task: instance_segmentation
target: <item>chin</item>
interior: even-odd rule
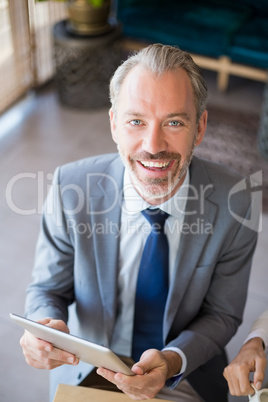
[[[147,200],[149,199],[151,200],[155,200],[159,199],[160,200],[169,196],[175,188],[178,183],[178,180],[171,182],[167,183],[166,181],[161,183],[152,183],[151,181],[145,182],[138,177],[137,176],[134,172],[130,170],[130,174],[132,178],[133,183],[137,191],[141,197]]]

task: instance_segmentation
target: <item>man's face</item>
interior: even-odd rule
[[[117,105],[116,116],[113,110],[110,111],[111,126],[113,139],[117,143],[119,152],[124,164],[128,170],[133,184],[140,195],[151,204],[159,204],[170,198],[176,193],[183,181],[192,156],[194,146],[201,142],[206,128],[207,114],[205,110],[197,125],[196,116],[196,110],[193,91],[187,73],[181,69],[167,73],[161,78],[139,66],[137,66],[129,72],[124,81],[121,88]]]

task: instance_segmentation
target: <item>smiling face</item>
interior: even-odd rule
[[[194,147],[201,142],[206,128],[207,114],[205,110],[197,125],[195,102],[194,96],[190,80],[186,72],[181,69],[165,73],[161,78],[140,66],[136,66],[128,74],[123,82],[119,95],[116,112],[111,109],[110,114],[111,127],[113,139],[117,143],[119,152],[125,166],[128,170],[133,184],[140,195],[152,205],[161,203],[172,197],[177,191],[182,183],[191,160]]]

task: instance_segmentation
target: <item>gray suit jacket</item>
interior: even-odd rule
[[[32,282],[27,290],[26,315],[33,319],[52,317],[68,321],[71,333],[100,344],[110,345],[116,318],[119,239],[123,177],[124,168],[118,155],[112,154],[90,158],[72,163],[57,169],[54,179],[54,185],[45,204],[41,230],[37,246],[36,259]],[[190,167],[190,187],[184,223],[176,263],[174,280],[171,284],[165,311],[163,332],[166,345],[180,347],[187,357],[187,367],[184,378],[221,352],[236,331],[241,322],[247,294],[247,288],[251,262],[257,238],[257,231],[240,222],[249,222],[251,214],[251,193],[242,184],[242,177],[222,166],[194,157]],[[77,384],[92,370],[89,365],[80,362],[77,367],[63,366],[52,371],[52,395],[58,382]],[[207,378],[207,384],[211,384],[212,378]],[[213,399],[219,401],[218,395]]]

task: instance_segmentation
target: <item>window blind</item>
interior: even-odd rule
[[[53,24],[58,21],[66,17],[66,4],[61,2],[54,1],[38,2],[34,0],[0,0],[0,113],[6,109],[14,102],[27,92],[31,88],[35,87],[47,81],[54,73],[52,42],[52,37],[51,33]]]

